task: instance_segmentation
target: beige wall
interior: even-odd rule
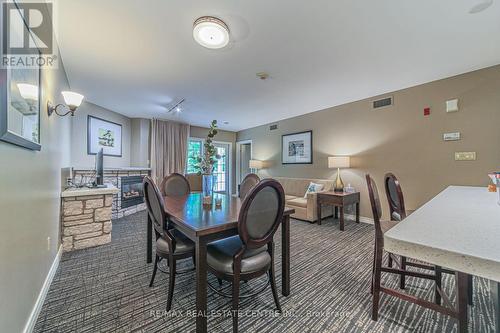
[[[383,199],[385,217],[388,211],[383,186],[383,177],[386,172],[393,172],[400,178],[405,196],[407,209],[416,209],[450,184],[485,186],[488,182],[487,172],[500,171],[500,65],[489,68],[395,92],[387,95],[394,95],[394,106],[375,110],[371,109],[372,98],[312,113],[278,122],[279,130],[269,131],[269,125],[262,126],[237,132],[237,140],[253,139],[253,158],[270,161],[271,167],[261,171],[262,175],[300,177],[333,178],[336,172],[327,168],[327,155],[352,155],[352,168],[341,172],[345,184],[349,183],[362,192],[361,216],[372,217],[364,176],[369,172],[377,183]],[[310,165],[281,165],[281,135],[313,129],[314,164]],[[454,151],[476,151],[477,161],[454,161]],[[445,100],[459,98],[460,111],[455,113],[445,113]],[[460,141],[443,142],[442,133],[460,131],[463,137]],[[422,110],[426,107],[431,107],[431,116],[424,117]]]
[[[218,133],[214,140],[217,141],[230,142],[232,146],[231,159],[231,192],[234,193],[236,192],[236,180],[235,176],[236,160],[235,152],[236,140],[236,133],[230,131],[218,130]],[[190,136],[197,138],[206,138],[208,132],[208,128],[199,127],[195,126],[191,126],[190,131]]]
[[[84,102],[77,110],[72,118],[72,130],[71,156],[72,166],[77,167],[93,167],[95,164],[95,155],[87,155],[87,117],[89,115],[120,124],[122,125],[122,157],[104,156],[104,167],[127,167],[131,166],[131,119],[127,117],[89,102]]]
[[[130,165],[134,167],[149,167],[149,136],[150,120],[146,119],[138,118],[132,118],[131,121],[131,140]]]
[[[48,118],[45,106],[48,98],[54,103],[62,102],[61,91],[69,89],[63,65],[59,63],[59,70],[42,70],[42,78],[41,143],[42,147],[40,152],[31,151],[0,141],[0,264],[0,332],[22,332],[58,250],[59,244],[59,223],[61,168],[70,165],[71,118],[54,115]],[[51,240],[49,245],[47,240],[49,236]],[[6,89],[3,85],[0,89]]]

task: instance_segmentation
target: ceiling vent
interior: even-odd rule
[[[270,125],[269,129],[272,130],[276,130],[278,127],[278,125],[276,124],[272,125]]]
[[[373,101],[373,109],[384,108],[382,107],[392,106],[393,104],[393,97],[391,96],[385,98]]]

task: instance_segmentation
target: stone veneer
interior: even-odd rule
[[[112,206],[112,219],[120,218],[147,209],[144,203],[138,205],[125,208],[121,208],[121,177],[136,176],[146,176],[150,175],[150,169],[146,168],[119,168],[115,169],[104,169],[104,183],[108,183],[112,184],[119,189],[120,192],[114,196]],[[88,169],[80,169],[74,168],[74,179],[75,183],[79,183],[83,179],[89,180],[95,178],[95,171]]]
[[[112,228],[111,215],[111,209],[113,201],[113,194],[103,194],[99,195],[93,195],[69,197],[63,197],[61,206],[62,210],[61,214],[62,236],[62,244],[64,252],[105,244],[111,242],[111,232]]]

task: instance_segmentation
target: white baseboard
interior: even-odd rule
[[[41,310],[47,294],[56,272],[59,264],[62,253],[62,246],[60,246],[55,258],[47,275],[41,290],[24,328],[23,333],[31,333],[33,330]]]
[[[360,222],[374,225],[373,219],[367,217],[361,216],[360,217]],[[356,216],[353,214],[346,214],[343,216],[347,219],[354,220],[356,219]]]

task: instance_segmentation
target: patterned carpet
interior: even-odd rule
[[[321,226],[292,220],[291,235],[291,253],[292,291],[289,297],[279,296],[285,314],[278,315],[273,312],[274,305],[270,288],[257,296],[243,300],[240,307],[244,315],[240,320],[240,332],[423,332],[456,332],[456,322],[448,317],[382,294],[379,322],[375,322],[370,319],[371,301],[369,290],[373,241],[373,226],[361,223],[357,224],[347,221],[345,232],[338,231],[338,222],[328,218]],[[158,272],[153,289],[148,287],[153,265],[145,263],[145,212],[113,221],[112,244],[63,254],[61,262],[35,327],[35,332],[193,332],[196,324],[192,314],[195,308],[194,272],[177,276],[172,311],[165,314],[168,275]],[[493,332],[493,306],[489,299],[489,286],[486,280],[475,278],[474,306],[470,312],[470,332]],[[208,332],[231,332],[231,319],[221,311],[230,310],[230,300],[208,290],[208,309],[215,312],[208,320]],[[408,278],[408,292],[432,300],[433,290],[430,284],[416,279]],[[280,237],[276,237],[278,254],[276,264],[277,271],[281,273]],[[397,284],[397,277],[389,276],[384,278],[384,283],[394,288]],[[448,295],[454,288],[454,278],[445,275]],[[262,281],[255,281],[243,287],[249,289],[258,288]],[[216,280],[209,274],[209,281],[216,286]],[[185,266],[191,266],[192,262],[185,262]],[[277,282],[281,285],[280,273]]]

